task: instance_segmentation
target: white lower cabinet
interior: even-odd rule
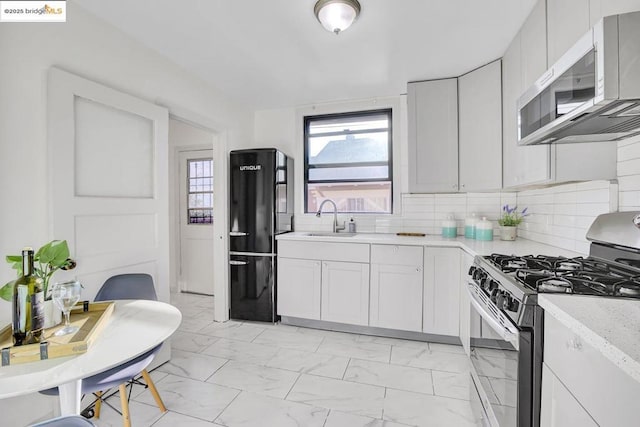
[[[471,303],[467,288],[467,278],[469,269],[473,263],[473,257],[464,251],[460,251],[461,264],[460,277],[459,319],[459,334],[461,342],[466,354],[470,356],[470,349],[471,327],[470,323],[471,309]],[[477,315],[474,309],[473,314]]]
[[[423,268],[423,248],[415,246],[381,245],[372,245],[371,250],[370,311],[370,326],[400,330],[422,332]]]
[[[640,406],[637,401],[640,394],[640,383],[606,357],[603,353],[554,317],[545,312],[544,327],[544,362],[552,375],[543,376],[542,385],[542,419],[557,420],[558,425],[597,425],[605,427],[639,426]],[[561,400],[568,400],[567,393],[578,403],[573,405],[573,410],[563,410]],[[588,416],[594,420],[595,424],[581,423],[577,419],[588,420]],[[559,423],[565,419],[571,419],[571,423]],[[566,390],[559,390],[558,380]],[[555,425],[542,423],[541,425]]]
[[[461,262],[464,252],[458,248],[446,247],[429,247],[405,245],[289,241],[278,241],[278,292],[277,313],[281,316],[346,324],[457,337],[461,335],[460,324],[466,325],[468,330],[469,301],[461,297],[461,274],[465,274],[472,260],[469,255]],[[465,332],[463,342],[469,342],[469,332]]]
[[[277,299],[277,314],[281,316],[315,320],[322,320],[363,325],[368,325],[369,285],[369,244],[291,241],[278,241]]]
[[[309,319],[320,320],[321,295],[321,261],[315,260],[284,258],[280,257],[278,260],[278,290],[277,311],[279,315]]]
[[[542,380],[542,389],[541,412],[540,425],[547,427],[564,427],[568,426],[593,427],[597,427],[598,425],[570,392],[554,374],[545,363],[543,363]]]
[[[369,264],[331,261],[322,261],[322,275],[321,320],[367,326],[369,318]]]
[[[459,336],[460,292],[460,249],[456,248],[432,247],[426,247],[424,255],[424,284],[423,307],[423,332],[440,335]]]

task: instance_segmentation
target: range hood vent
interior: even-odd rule
[[[549,133],[547,136],[548,143],[568,143],[583,142],[614,141],[623,139],[640,134],[640,112],[636,115],[625,115],[621,113],[609,114],[613,110],[617,110],[617,106],[621,104],[630,106],[622,111],[628,111],[633,109],[640,110],[640,102],[631,103],[627,101],[620,101],[609,105],[609,106],[593,113],[583,113],[576,118],[567,122],[565,126],[555,131]]]

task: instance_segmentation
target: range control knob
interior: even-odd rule
[[[509,305],[506,309],[513,312],[517,312],[520,304],[518,300],[514,298],[511,298]]]
[[[501,309],[504,307],[505,301],[506,293],[502,291],[497,291],[497,293],[495,301],[494,301],[499,309]]]
[[[483,271],[480,269],[476,269],[473,274],[473,279],[478,283],[482,283],[482,282],[487,276],[487,274]]]
[[[482,287],[485,292],[490,295],[493,290],[497,288],[497,284],[494,280],[490,278],[486,278],[482,283]]]
[[[473,277],[474,274],[477,269],[477,267],[476,266],[472,266],[469,268],[468,275],[472,277]]]
[[[497,304],[497,299],[501,292],[499,289],[496,288],[492,290],[490,294],[490,300],[495,303]]]
[[[501,308],[506,311],[509,311],[512,303],[513,298],[512,297],[508,292],[505,292],[503,299],[503,302],[501,307],[499,304],[499,308]]]

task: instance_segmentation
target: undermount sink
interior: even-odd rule
[[[353,237],[358,233],[346,232],[335,232],[337,233],[329,232],[311,232],[305,234],[306,236],[317,237]]]

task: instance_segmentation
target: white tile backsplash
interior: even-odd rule
[[[618,201],[620,211],[640,210],[640,136],[624,141],[618,142],[618,166],[617,171],[619,186]]]
[[[501,193],[463,193],[441,194],[401,194],[400,212],[395,215],[354,215],[357,226],[357,231],[363,233],[369,232],[374,233],[419,232],[427,234],[440,234],[440,224],[449,214],[453,214],[458,223],[459,234],[463,234],[464,221],[467,216],[474,212],[478,218],[485,216],[496,223],[501,211],[501,206],[505,203],[516,204],[516,193]],[[331,230],[332,214],[324,214],[320,219],[312,214],[295,216],[295,231],[327,231]],[[338,215],[339,222],[348,221],[351,215]]]
[[[520,208],[528,207],[530,213],[518,230],[520,236],[543,243],[583,253],[588,253],[589,244],[585,237],[587,230],[598,215],[617,210],[618,200],[618,186],[615,182],[603,181],[591,181],[582,183],[573,183],[540,189],[520,191],[517,195],[518,204]]]

